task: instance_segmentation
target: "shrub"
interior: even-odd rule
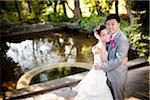
[[[150,37],[145,35],[145,34],[142,33],[139,27],[142,25],[140,24],[132,24],[134,25],[129,25],[129,26],[125,28],[125,33],[127,33],[127,35],[129,38],[130,47],[137,51],[137,53],[139,57],[143,57],[147,59],[149,58],[150,61],[150,57],[148,53],[149,53],[149,48],[150,46],[149,45]]]
[[[105,20],[105,17],[103,16],[93,15],[89,17],[83,17],[79,22],[80,26],[82,27],[90,33],[92,33],[94,28],[97,24],[104,24]],[[120,24],[121,24],[121,30],[124,31],[125,27],[126,27],[130,24],[126,21],[122,20]]]
[[[79,22],[80,26],[86,30],[90,33],[92,33],[94,28],[97,24],[104,23],[104,17],[96,15],[94,16],[95,15],[88,17],[83,17]]]

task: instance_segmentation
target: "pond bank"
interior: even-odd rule
[[[10,39],[11,37],[11,39],[17,36],[20,36],[18,37],[23,36],[38,35],[44,32],[44,33],[49,32],[53,33],[56,32],[60,32],[64,30],[72,30],[72,31],[74,30],[79,32],[80,33],[87,33],[85,34],[89,33],[86,31],[82,28],[81,28],[79,24],[74,22],[73,23],[69,22],[54,23],[50,22],[44,22],[46,23],[41,23],[29,25],[16,26],[12,27],[3,33],[0,35],[2,35],[1,38],[2,36],[2,41],[6,41]]]

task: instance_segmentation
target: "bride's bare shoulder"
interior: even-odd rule
[[[92,52],[95,53],[100,53],[102,48],[97,44],[92,47]]]

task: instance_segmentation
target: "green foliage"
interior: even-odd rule
[[[93,32],[94,27],[98,24],[104,24],[105,18],[106,17],[95,15],[93,15],[89,17],[83,17],[79,22],[80,26],[82,27],[90,33]],[[129,23],[127,22],[128,21],[122,20],[120,24],[121,30],[124,31],[126,30],[124,30],[128,25],[129,27]]]
[[[129,7],[131,11],[132,15],[134,15],[135,19],[134,18],[135,23],[134,24],[127,27],[126,30],[127,34],[129,37],[130,41],[130,45],[136,49],[139,56],[139,57],[143,57],[147,59],[148,59],[148,60],[150,64],[149,48],[150,47],[149,44],[150,40],[149,33],[149,25],[148,27],[149,19],[149,8],[148,4],[149,6],[149,1],[130,1],[129,3]]]
[[[120,25],[121,30],[124,31],[125,31],[126,27],[130,26],[129,25],[129,23],[127,21],[123,20],[121,20]]]
[[[139,56],[140,57],[148,58],[149,47],[149,43],[148,42],[150,41],[150,37],[143,34],[142,33],[140,29],[138,28],[142,25],[140,24],[134,24],[132,25],[131,25],[125,28],[125,33],[127,33],[127,35],[129,38],[130,47],[134,48],[137,52],[137,53]]]
[[[90,6],[89,9],[89,10],[91,13],[92,14],[105,15],[107,15],[109,12],[111,8],[114,1],[115,0],[83,0],[83,1],[85,4]]]
[[[131,11],[134,16],[139,17],[139,20],[137,20],[139,24],[140,23],[143,24],[139,27],[143,34],[144,32],[145,35],[149,35],[149,0],[142,1],[140,0],[139,1],[137,0],[133,1],[131,1],[130,4]]]
[[[3,15],[2,13],[0,17],[1,21],[0,19],[1,26],[0,24],[1,30],[1,32],[4,32],[8,30],[8,28],[9,28],[19,23],[15,20],[18,20],[18,16],[16,12],[9,12],[3,11]]]
[[[94,27],[98,24],[104,23],[104,17],[95,15],[96,16],[84,17],[79,21],[80,26],[82,27],[90,33],[93,32]]]
[[[54,22],[59,22],[68,21],[69,20],[65,15],[57,13],[53,13],[49,12],[51,13],[45,14],[43,13],[40,17],[40,21],[43,22],[49,21]]]

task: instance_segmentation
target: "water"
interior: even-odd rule
[[[14,43],[6,42],[6,44],[9,48],[6,52],[6,58],[9,58],[19,66],[20,66],[22,71],[25,72],[32,69],[36,67],[42,66],[48,64],[53,64],[51,65],[61,62],[76,62],[77,60],[83,62],[90,62],[92,57],[92,56],[90,53],[90,51],[91,45],[88,45],[89,41],[88,43],[81,43],[83,42],[76,43],[76,41],[81,41],[79,40],[80,39],[76,40],[71,37],[65,38],[60,37],[56,40],[51,40],[52,38],[48,37],[50,38],[43,38],[32,40],[27,40],[29,39],[19,42],[21,43]],[[83,57],[78,59],[79,54],[80,55],[84,56]]]
[[[41,73],[40,73],[32,78],[31,83],[30,81],[30,85],[33,84],[39,83],[52,80],[61,78],[67,76],[79,73],[83,72],[88,71],[87,69],[79,68],[78,68],[74,66],[75,67],[69,66],[71,67],[64,67],[56,68],[49,70],[44,71]]]
[[[15,87],[17,81],[20,77],[22,75],[28,71],[32,69],[37,67],[42,66],[49,64],[50,65],[55,64],[61,62],[66,62],[70,63],[79,62],[93,63],[93,56],[90,51],[90,48],[96,43],[96,39],[95,39],[91,36],[86,35],[81,33],[73,32],[64,32],[60,33],[56,32],[47,34],[44,33],[36,36],[22,36],[24,37],[17,36],[7,40],[6,42],[2,42],[1,51],[2,62],[1,66],[2,78],[2,91],[12,90],[16,88]]]

